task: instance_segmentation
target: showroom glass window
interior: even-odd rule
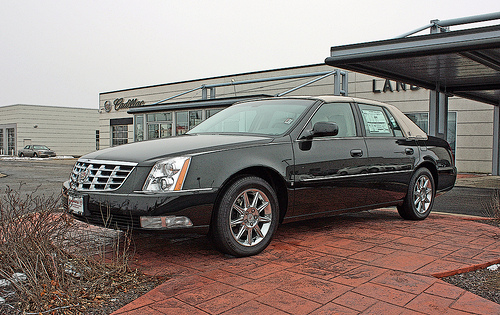
[[[96,150],[99,150],[100,144],[100,131],[98,130],[96,130]]]
[[[146,115],[147,127],[147,133],[148,139],[155,139],[164,138],[172,136],[172,115],[169,111],[164,113],[154,113]]]
[[[455,154],[456,148],[456,141],[457,119],[457,112],[448,112],[447,131],[447,140],[451,147],[453,153]],[[407,113],[406,116],[408,117],[424,131],[428,134],[429,126],[429,113]]]
[[[4,153],[4,140],[3,129],[0,129],[0,155],[3,155]]]
[[[15,128],[7,128],[7,154],[10,155],[14,155],[15,151]]]
[[[188,131],[193,128],[197,125],[202,121],[202,110],[195,110],[193,111],[184,111],[176,112],[176,135],[180,135],[184,134]]]
[[[135,133],[134,134],[134,140],[135,142],[144,140],[144,116],[142,115],[136,115],[134,121],[134,129]]]
[[[116,146],[128,143],[128,125],[116,125],[112,126],[112,146]]]
[[[222,108],[218,108],[216,109],[207,109],[205,112],[206,115],[205,119],[207,119],[212,116],[221,111],[222,110],[223,110]]]

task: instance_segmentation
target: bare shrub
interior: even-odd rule
[[[498,224],[500,224],[500,190],[496,190],[492,198],[488,203],[484,204],[484,210],[487,216],[491,218]]]
[[[130,236],[126,233],[92,227],[75,221],[60,210],[60,197],[36,197],[33,193],[25,195],[8,187],[5,195],[0,201],[0,278],[10,281],[10,287],[0,287],[0,296],[7,300],[0,307],[0,313],[32,313],[81,314],[96,304],[101,303],[132,281],[141,278],[137,273],[128,269],[128,260],[130,253]],[[20,274],[25,275],[25,279],[17,279]]]

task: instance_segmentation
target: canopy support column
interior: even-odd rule
[[[446,94],[435,91],[430,91],[429,110],[429,135],[434,136],[447,140],[448,118],[448,97]],[[439,90],[437,86],[436,90]]]
[[[500,106],[494,106],[493,132],[493,145],[492,168],[492,175],[496,176],[500,175]]]
[[[429,116],[429,134],[443,139],[447,141],[447,137],[448,107],[448,97],[445,93],[440,93],[440,85],[436,83],[436,88],[434,91],[430,91]],[[432,34],[437,33],[446,32],[450,29],[438,26],[434,20],[430,22],[435,24],[431,27],[430,32]]]

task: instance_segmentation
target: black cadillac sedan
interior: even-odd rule
[[[118,229],[127,229],[172,231],[181,229],[207,233],[220,251],[236,256],[254,255],[265,249],[280,223],[330,215],[350,211],[358,211],[396,205],[402,219],[421,220],[429,216],[436,194],[451,189],[455,183],[456,171],[451,150],[446,141],[427,135],[394,106],[362,99],[332,96],[316,97],[269,98],[238,103],[209,118],[183,136],[132,143],[95,152],[84,156],[76,162],[69,181],[63,183],[63,196],[69,212],[77,219],[93,224]]]

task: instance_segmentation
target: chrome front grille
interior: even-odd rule
[[[88,160],[78,160],[72,171],[70,178],[71,188],[81,191],[109,191],[118,189],[123,183],[138,163],[114,161]]]

